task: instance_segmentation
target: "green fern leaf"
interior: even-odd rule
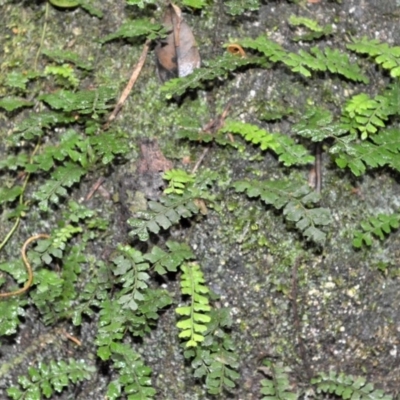
[[[48,205],[49,201],[53,203],[58,203],[60,197],[67,197],[67,188],[71,187],[73,184],[78,183],[86,172],[86,170],[77,165],[67,161],[64,165],[57,168],[52,172],[51,176],[52,178],[46,181],[33,195],[35,199],[39,201],[39,208],[44,211],[48,210]]]
[[[315,142],[320,142],[327,138],[334,138],[339,137],[346,133],[347,131],[342,124],[334,123],[333,120],[333,116],[331,112],[325,109],[318,107],[313,107],[306,111],[300,121],[293,126],[293,131],[300,136],[308,138]]]
[[[182,0],[182,4],[183,4],[188,7],[199,9],[201,9],[207,5],[207,1],[205,0]]]
[[[2,108],[9,112],[10,112],[23,107],[31,107],[35,104],[34,103],[25,99],[10,96],[0,99],[0,108]]]
[[[279,155],[279,160],[286,166],[307,164],[313,161],[314,157],[310,156],[308,150],[302,146],[295,143],[293,139],[285,135],[274,133],[270,133],[254,125],[237,121],[228,120],[220,132],[228,132],[241,135],[244,139],[258,146],[263,150],[271,150]]]
[[[300,230],[305,237],[318,244],[323,244],[326,238],[326,233],[319,228],[330,224],[331,219],[329,210],[325,208],[309,208],[314,204],[318,203],[319,199],[319,195],[306,185],[294,182],[280,181],[239,181],[233,184],[236,191],[241,192],[246,192],[249,197],[260,197],[262,201],[269,205],[273,206],[277,209],[283,209],[283,214],[287,220],[295,223],[296,228]]]
[[[7,389],[7,393],[11,398],[16,400],[21,398],[40,399],[44,396],[46,398],[50,398],[55,392],[60,393],[71,383],[75,383],[90,379],[96,368],[85,361],[81,360],[77,361],[69,358],[68,362],[60,361],[51,361],[49,365],[39,363],[37,367],[30,367],[28,370],[28,376],[20,376],[18,379],[19,387],[11,387]]]
[[[184,264],[180,267],[183,273],[181,276],[181,288],[182,294],[190,296],[190,306],[185,306],[177,307],[175,311],[180,315],[187,318],[182,319],[177,323],[177,327],[181,330],[179,337],[187,340],[185,344],[186,347],[195,347],[205,339],[203,334],[207,329],[206,324],[210,322],[211,319],[208,313],[211,309],[209,305],[208,297],[204,296],[209,292],[208,288],[204,285],[204,277],[199,265],[194,263],[189,264]]]
[[[79,54],[63,49],[51,50],[47,49],[43,49],[41,52],[49,58],[61,64],[66,63],[66,62],[75,64],[79,68],[88,71],[92,70],[93,66],[85,61],[88,58],[82,58]]]
[[[347,55],[331,49],[325,48],[323,52],[317,47],[311,48],[311,54],[301,49],[298,54],[288,52],[279,45],[270,40],[264,36],[260,36],[255,39],[244,38],[240,40],[241,46],[251,48],[263,53],[271,62],[281,62],[288,66],[292,71],[297,72],[306,77],[312,76],[310,70],[324,72],[328,70],[332,73],[340,74],[351,80],[368,83],[368,78],[362,74],[357,64],[351,63]]]
[[[162,32],[162,26],[159,24],[153,23],[146,19],[134,19],[136,20],[126,22],[115,32],[104,37],[101,41],[103,43],[116,39],[122,38],[126,39],[129,38],[133,38],[137,37],[144,36],[152,40],[158,38]]]
[[[188,261],[194,259],[194,255],[189,246],[184,243],[179,243],[171,241],[167,241],[166,245],[169,251],[170,252],[166,252],[157,246],[153,247],[150,253],[145,254],[144,258],[152,263],[154,267],[154,269],[158,274],[163,275],[168,272],[176,272],[178,267],[185,261]]]
[[[126,0],[126,3],[129,5],[134,5],[140,7],[138,8],[143,8],[147,5],[152,4],[156,4],[156,0]]]
[[[40,75],[38,72],[32,71],[26,71],[20,72],[16,71],[12,71],[6,75],[5,80],[5,84],[9,87],[15,89],[19,89],[25,91],[27,83],[36,78]]]
[[[334,371],[330,371],[329,374],[321,373],[315,378],[312,379],[311,383],[316,386],[317,393],[333,393],[340,396],[344,399],[373,400],[393,400],[393,397],[385,394],[382,390],[374,390],[374,387],[372,383],[367,383],[365,378],[361,377],[355,377],[341,373],[338,374]]]
[[[37,113],[32,113],[19,124],[16,126],[15,133],[11,138],[13,144],[18,146],[18,142],[22,139],[29,140],[35,137],[39,137],[43,136],[43,130],[53,127],[60,124],[68,124],[75,121],[75,118],[72,116],[63,115],[58,112],[54,112],[49,111],[45,112]]]
[[[239,1],[235,0],[230,0],[232,1],[228,1],[224,2],[224,6],[226,7],[229,14],[234,16],[241,15],[247,11],[254,11],[258,10],[260,6],[260,2],[257,0],[243,0]]]
[[[68,113],[71,112],[78,112],[81,114],[92,114],[103,113],[111,107],[108,103],[115,98],[115,88],[111,87],[101,87],[96,90],[84,90],[76,92],[61,90],[55,93],[41,95],[40,99],[47,103],[51,107],[57,110],[61,110]]]
[[[392,77],[395,78],[400,76],[400,46],[394,46],[390,47],[387,43],[381,43],[376,39],[369,40],[367,37],[364,37],[360,40],[355,39],[353,44],[348,44],[347,48],[358,53],[365,54],[375,58],[375,63],[382,65],[382,67],[389,70]]]
[[[178,222],[182,218],[188,218],[200,212],[199,208],[194,202],[190,193],[186,193],[182,195],[171,194],[160,198],[159,202],[152,201],[148,202],[149,210],[136,213],[135,217],[128,220],[129,225],[134,228],[129,235],[136,236],[142,241],[148,240],[150,232],[157,234],[162,229],[167,229]]]
[[[132,347],[126,344],[118,343],[113,343],[111,347],[113,354],[113,366],[118,372],[119,376],[108,385],[107,396],[108,400],[116,400],[121,398],[121,394],[125,398],[133,400],[146,399],[152,399],[156,393],[155,389],[151,387],[151,368],[145,365],[140,355],[132,349]]]
[[[265,379],[261,380],[261,388],[260,393],[265,396],[260,399],[265,400],[297,400],[299,396],[297,393],[293,392],[289,380],[288,374],[291,370],[279,363],[277,364],[273,364],[270,362],[264,362],[265,366],[262,369],[266,375],[270,376],[270,379]]]
[[[288,21],[290,25],[295,26],[302,26],[306,27],[309,31],[308,32],[297,35],[292,39],[295,41],[311,41],[322,37],[331,34],[333,30],[332,25],[327,25],[323,26],[319,25],[317,21],[304,17],[300,17],[295,15],[291,15]]]
[[[169,186],[164,190],[164,194],[168,194],[173,193],[180,195],[184,193],[186,187],[194,182],[194,176],[181,169],[172,169],[167,171],[163,175],[163,179],[169,182]]]
[[[241,67],[249,65],[262,63],[264,61],[259,58],[242,58],[229,54],[224,54],[222,57],[209,61],[204,61],[204,66],[194,70],[189,76],[169,80],[162,86],[161,91],[167,99],[171,99],[174,96],[179,96],[186,92],[189,89],[202,88],[203,82],[211,81],[217,78],[220,79],[226,77],[231,72]]]
[[[355,231],[354,233],[353,246],[359,248],[362,246],[363,242],[368,246],[371,246],[373,236],[377,237],[381,240],[384,240],[385,235],[389,234],[392,230],[398,229],[400,225],[400,214],[395,214],[389,215],[383,214],[379,214],[376,216],[371,217],[367,220],[361,222],[361,227],[363,231]]]
[[[112,260],[116,267],[113,271],[114,275],[123,277],[122,289],[119,294],[118,303],[122,305],[123,309],[128,309],[135,311],[138,309],[139,305],[144,299],[144,290],[148,288],[148,282],[151,276],[145,271],[148,271],[150,267],[148,263],[146,263],[142,253],[128,246],[122,246],[122,245],[117,248],[122,254]]]
[[[400,164],[398,155],[400,151],[399,133],[399,129],[387,129],[371,137],[371,141],[364,141],[361,143],[353,143],[352,136],[344,137],[339,140],[329,151],[336,156],[335,161],[340,168],[349,167],[355,176],[359,176],[365,172],[367,167],[375,168],[387,165],[396,170],[400,171]]]

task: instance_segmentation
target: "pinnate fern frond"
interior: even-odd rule
[[[183,195],[171,194],[170,195],[161,197],[159,201],[150,201],[148,204],[148,210],[136,213],[134,217],[129,219],[128,223],[133,229],[130,233],[131,236],[136,236],[142,241],[147,241],[149,238],[149,232],[157,234],[162,229],[167,229],[178,222],[182,218],[189,218],[201,211],[194,201],[193,196],[189,193],[184,193]]]
[[[364,241],[366,246],[371,246],[372,242],[374,236],[384,241],[385,235],[389,234],[393,230],[399,229],[400,224],[400,214],[393,214],[389,215],[385,214],[379,214],[376,216],[371,217],[366,220],[361,222],[362,231],[357,230],[354,232],[353,245],[354,247],[358,248],[362,247]]]
[[[154,398],[156,391],[152,386],[151,381],[151,368],[145,365],[140,355],[132,349],[132,347],[126,344],[120,343],[115,343],[112,345],[113,357],[113,366],[118,373],[118,377],[109,383],[107,390],[107,399],[114,400],[125,398],[135,400],[145,400]]]
[[[139,306],[138,304],[144,300],[144,290],[148,288],[148,283],[150,276],[146,271],[149,271],[150,266],[143,257],[142,253],[128,246],[119,246],[118,250],[122,253],[111,261],[117,266],[113,271],[114,275],[123,277],[122,289],[119,294],[118,303],[122,305],[123,309],[127,308],[133,311],[137,310]]]
[[[168,187],[164,190],[164,194],[174,193],[179,195],[184,193],[186,187],[190,184],[194,182],[194,176],[181,169],[172,169],[165,172],[162,178],[169,182]]]
[[[371,57],[375,58],[375,62],[380,65],[385,69],[389,70],[392,77],[395,78],[400,76],[400,46],[389,46],[388,43],[381,43],[376,39],[368,39],[367,37],[363,37],[361,40],[355,39],[353,44],[347,44],[347,48],[358,53],[362,54],[366,54]]]
[[[400,172],[400,158],[399,160],[400,144],[399,138],[400,132],[398,129],[387,129],[382,131],[377,135],[372,136],[370,140],[359,143],[354,140],[350,135],[346,137],[340,138],[334,146],[330,149],[330,153],[335,155],[335,161],[340,168],[349,167],[355,176],[359,176],[365,172],[367,167],[375,168],[382,167],[386,165]]]
[[[268,375],[268,379],[262,379],[260,383],[261,383],[261,388],[260,392],[263,396],[260,400],[297,400],[299,396],[293,389],[289,381],[289,375],[290,369],[286,367],[279,363],[277,364],[273,364],[269,362],[265,362],[265,366],[260,368],[264,373],[266,375]]]
[[[223,132],[227,132],[241,135],[246,141],[259,146],[263,150],[271,150],[279,156],[279,160],[286,166],[291,166],[295,164],[302,165],[313,162],[314,158],[309,154],[308,150],[301,145],[295,143],[295,141],[289,137],[285,135],[277,133],[270,133],[262,129],[255,125],[238,121],[228,120],[221,130]]]
[[[158,246],[154,246],[151,250],[151,252],[144,255],[144,258],[152,263],[154,269],[158,274],[163,275],[169,272],[176,272],[178,267],[183,263],[190,260],[194,259],[195,257],[192,251],[188,245],[184,243],[180,243],[171,241],[167,241],[166,244],[168,251],[165,251]]]
[[[247,180],[234,183],[234,187],[237,192],[244,192],[250,197],[260,197],[263,202],[278,209],[282,209],[286,220],[294,223],[297,229],[308,239],[318,244],[323,244],[326,238],[326,234],[321,228],[329,224],[331,220],[329,209],[318,207],[313,208],[313,206],[320,201],[320,196],[307,185],[295,182],[283,181],[253,181]]]
[[[79,182],[86,172],[85,169],[74,163],[66,162],[65,164],[55,169],[51,174],[51,179],[49,179],[41,186],[38,189],[33,195],[35,199],[39,201],[40,210],[47,211],[49,207],[49,202],[54,203],[58,203],[62,197],[67,197],[67,188],[70,188],[74,184]]]
[[[260,36],[256,39],[244,38],[240,40],[240,44],[244,47],[250,48],[258,51],[264,54],[271,62],[281,62],[288,66],[293,72],[297,72],[306,77],[311,77],[311,71],[329,72],[342,75],[351,80],[368,83],[368,78],[362,74],[358,65],[350,62],[348,55],[337,50],[333,50],[328,48],[321,50],[317,47],[313,47],[310,52],[301,49],[298,53],[293,53],[286,51],[283,47],[264,36]]]
[[[357,129],[361,134],[361,139],[365,139],[372,134],[374,134],[381,128],[385,127],[387,121],[389,116],[393,111],[390,106],[389,99],[385,96],[379,95],[372,99],[365,92],[352,97],[345,105],[344,109],[343,122],[349,124],[350,131],[353,129]]]
[[[186,92],[189,89],[202,88],[204,83],[218,78],[219,79],[226,77],[232,72],[239,68],[249,65],[259,64],[263,62],[263,60],[259,58],[241,58],[228,53],[214,60],[204,62],[204,66],[194,70],[189,76],[169,80],[162,86],[161,91],[168,100],[174,96],[179,96]]]
[[[235,346],[228,332],[232,325],[232,320],[229,309],[224,308],[210,310],[210,316],[211,320],[207,325],[207,329],[204,333],[204,341],[196,347],[186,349],[184,353],[185,357],[193,360],[191,364],[194,371],[194,376],[199,379],[205,379],[207,391],[211,394],[217,395],[222,395],[224,391],[232,392],[235,386],[235,382],[239,377],[237,370],[239,367],[239,361]]]
[[[87,363],[88,361],[69,359],[68,362],[62,361],[51,361],[49,364],[39,363],[37,367],[29,367],[28,372],[28,376],[22,376],[18,377],[19,387],[14,386],[7,388],[7,393],[11,399],[17,400],[26,398],[37,400],[44,398],[49,398],[53,396],[55,392],[60,393],[68,386],[72,383],[77,383],[85,380],[89,380],[96,370],[96,367]]]
[[[316,386],[317,393],[329,393],[337,395],[344,399],[371,400],[393,400],[393,397],[385,394],[381,389],[374,389],[373,384],[367,382],[365,377],[355,377],[341,373],[337,373],[330,370],[329,374],[321,373],[315,378],[312,379],[311,383]]]
[[[184,306],[177,307],[175,311],[183,318],[177,323],[177,327],[181,330],[179,337],[186,341],[185,347],[195,347],[204,340],[204,334],[207,329],[207,324],[212,318],[208,315],[211,309],[207,295],[210,291],[204,284],[204,277],[199,265],[195,263],[181,265],[182,274],[181,277],[181,291],[183,295],[189,296],[189,304]]]

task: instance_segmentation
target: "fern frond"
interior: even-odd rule
[[[376,39],[371,40],[364,36],[361,40],[354,39],[354,43],[347,45],[347,48],[355,52],[362,54],[366,54],[371,57],[375,58],[375,62],[380,65],[385,69],[389,70],[392,77],[395,78],[400,76],[400,46],[390,46],[386,43],[381,43]]]
[[[362,377],[354,377],[350,375],[346,375],[343,373],[337,373],[330,370],[329,374],[321,373],[315,378],[312,379],[311,383],[316,386],[317,393],[332,393],[345,399],[374,400],[393,400],[393,397],[385,394],[382,390],[378,389],[374,390],[374,387],[372,383],[367,383],[366,378]]]
[[[178,222],[182,218],[188,218],[200,212],[199,208],[195,203],[191,193],[184,193],[183,195],[170,194],[170,195],[161,197],[159,202],[151,201],[148,203],[149,210],[136,213],[135,217],[129,219],[128,224],[134,228],[129,235],[136,236],[142,241],[148,240],[149,236],[149,232],[155,233],[159,233],[161,229],[167,229]]]
[[[181,306],[176,308],[175,312],[184,318],[177,323],[177,327],[181,330],[179,337],[186,340],[185,347],[195,347],[204,340],[204,333],[207,329],[206,324],[210,322],[211,318],[208,314],[211,309],[207,295],[210,291],[204,284],[205,281],[199,265],[195,263],[181,265],[182,274],[181,277],[181,293],[190,297],[190,303],[186,306]]]
[[[307,110],[306,111],[299,122],[292,126],[293,131],[297,134],[303,137],[308,138],[315,142],[320,142],[328,138],[332,138],[340,137],[346,133],[347,131],[342,124],[334,122],[332,113],[328,110],[320,107],[314,107]]]
[[[143,257],[142,253],[134,249],[127,245],[124,246],[120,245],[118,249],[122,254],[112,260],[116,267],[113,271],[114,275],[119,276],[123,276],[122,290],[120,292],[118,298],[118,303],[121,304],[123,309],[127,308],[133,311],[137,310],[139,306],[138,304],[144,300],[144,290],[148,288],[148,283],[150,276],[146,271],[149,271],[150,266]]]
[[[61,64],[66,63],[66,62],[75,64],[79,68],[88,71],[92,70],[93,66],[85,61],[86,59],[82,58],[79,54],[73,52],[65,49],[58,49],[54,50],[44,49],[41,52],[49,58]]]
[[[188,245],[184,243],[180,243],[171,241],[167,241],[166,246],[170,252],[163,251],[160,247],[156,246],[153,247],[150,253],[146,253],[144,256],[145,259],[149,261],[153,264],[154,269],[158,274],[163,275],[168,272],[176,272],[178,267],[183,263],[190,260],[194,259],[195,257],[192,251]]]
[[[163,179],[169,182],[168,187],[164,190],[164,194],[169,194],[174,193],[180,195],[184,193],[185,188],[189,185],[194,182],[194,176],[181,169],[173,169],[166,171],[163,175]]]
[[[255,57],[251,58],[241,58],[228,53],[214,60],[204,62],[204,66],[194,70],[189,76],[169,80],[162,86],[161,91],[168,100],[174,96],[179,96],[186,92],[189,89],[203,88],[203,83],[217,79],[225,78],[232,72],[244,66],[263,63],[263,60]]]
[[[265,396],[260,399],[263,400],[297,400],[299,397],[298,393],[293,392],[289,379],[288,373],[290,372],[290,368],[286,367],[279,363],[277,364],[273,364],[269,362],[265,362],[265,367],[261,367],[261,368],[265,374],[271,377],[271,378],[261,380],[261,388],[260,393]]]
[[[34,103],[25,99],[17,97],[11,96],[10,96],[0,99],[0,108],[2,108],[9,112],[13,111],[20,108],[27,107],[31,107],[35,104]]]
[[[13,386],[7,389],[7,394],[13,399],[18,400],[24,398],[37,399],[41,399],[42,397],[49,398],[53,396],[54,392],[61,393],[70,383],[77,383],[84,380],[89,380],[97,368],[93,365],[88,365],[87,361],[70,359],[67,362],[63,361],[51,361],[50,364],[39,363],[37,367],[29,367],[28,372],[28,376],[18,376],[19,387]]]
[[[228,132],[241,135],[246,140],[251,143],[259,146],[263,150],[271,150],[279,156],[279,160],[286,166],[291,166],[295,164],[300,165],[307,164],[314,161],[314,157],[309,155],[307,149],[300,145],[295,143],[295,141],[288,136],[276,133],[270,133],[254,125],[237,121],[228,120],[220,131],[224,132]]]
[[[299,53],[291,53],[287,51],[280,45],[272,41],[265,36],[260,36],[256,39],[244,38],[240,40],[240,44],[244,47],[252,48],[264,54],[271,62],[281,62],[288,66],[293,72],[297,72],[306,77],[311,77],[311,71],[329,72],[342,75],[354,81],[360,81],[364,83],[368,83],[368,78],[362,74],[358,65],[350,62],[348,55],[337,50],[332,50],[326,47],[323,51],[316,47],[312,48],[310,53],[300,49]]]
[[[306,27],[309,31],[301,34],[294,37],[293,41],[309,41],[321,38],[322,37],[331,34],[333,30],[331,25],[327,25],[323,26],[319,25],[317,21],[304,17],[293,15],[289,16],[289,24],[293,26],[302,26]]]
[[[143,36],[151,40],[155,39],[162,35],[163,29],[161,25],[156,23],[152,23],[147,19],[134,19],[136,20],[126,22],[121,25],[117,31],[102,38],[101,41],[103,43],[113,40],[122,38],[125,39],[138,37]]]
[[[108,103],[115,98],[115,87],[100,87],[96,90],[83,90],[76,92],[65,90],[61,90],[55,93],[40,95],[40,99],[54,109],[63,111],[68,113],[71,112],[76,112],[80,114],[91,114],[95,115],[98,113],[104,113],[112,106]]]
[[[355,176],[359,176],[365,172],[367,167],[375,168],[387,165],[396,170],[400,171],[400,162],[399,158],[400,146],[399,138],[400,132],[398,129],[387,129],[371,137],[371,141],[364,141],[358,144],[350,135],[339,139],[335,145],[330,149],[330,153],[335,155],[335,163],[341,168],[349,167]]]
[[[379,215],[368,218],[368,220],[362,221],[360,225],[361,225],[362,231],[354,231],[353,246],[357,248],[360,248],[364,242],[367,246],[371,246],[373,236],[377,237],[381,240],[384,240],[385,235],[389,234],[392,230],[398,229],[400,225],[400,214],[393,214],[389,215],[385,214],[377,214]]]
[[[365,140],[369,136],[377,132],[381,128],[385,127],[387,121],[389,116],[393,111],[390,107],[388,98],[385,96],[379,95],[372,99],[366,93],[362,93],[352,97],[345,105],[343,116],[343,122],[348,124],[353,129],[358,129],[361,134],[361,139]]]
[[[238,356],[235,352],[236,348],[227,330],[232,326],[232,319],[227,308],[210,310],[210,321],[207,325],[207,329],[204,333],[204,339],[198,347],[186,349],[184,354],[186,358],[191,358],[195,377],[204,379],[208,392],[215,395],[222,395],[224,391],[231,392],[235,386],[235,381],[240,377],[236,370],[239,368]]]
[[[111,347],[113,354],[113,366],[118,372],[118,377],[109,383],[107,390],[107,399],[112,400],[121,399],[121,396],[128,399],[141,399],[145,400],[154,398],[156,391],[151,385],[151,368],[145,365],[140,355],[132,349],[132,347],[126,344],[120,343],[114,343]]]
[[[239,181],[233,184],[234,187],[237,192],[245,192],[250,197],[260,197],[263,202],[276,208],[283,210],[283,214],[287,220],[295,223],[296,228],[300,230],[304,236],[318,244],[323,244],[326,238],[326,233],[319,228],[330,224],[331,219],[329,210],[325,208],[311,208],[309,207],[319,202],[319,195],[307,185],[294,182],[282,181],[248,181]]]
[[[34,198],[39,201],[40,210],[47,211],[49,207],[49,202],[58,204],[60,197],[67,197],[67,188],[71,187],[73,184],[78,183],[86,172],[86,170],[76,164],[67,161],[65,164],[55,169],[51,175],[51,179],[48,179],[33,195]]]
[[[224,6],[228,7],[227,8],[227,11],[229,14],[234,16],[241,15],[247,11],[254,11],[258,10],[260,6],[260,2],[257,0],[242,0],[239,2],[235,0],[230,0],[232,1],[228,1],[224,2]]]

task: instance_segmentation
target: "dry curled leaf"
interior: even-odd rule
[[[242,57],[246,57],[246,54],[244,50],[240,45],[236,44],[231,44],[227,46],[227,51],[232,54],[235,55],[239,55]]]
[[[183,20],[182,13],[179,7],[171,3],[167,7],[166,11],[164,15],[163,24],[169,33],[167,37],[159,41],[156,46],[155,51],[157,64],[157,68],[160,79],[164,82],[175,77],[183,77],[192,73],[194,69],[200,67],[200,56],[193,33],[187,23]]]

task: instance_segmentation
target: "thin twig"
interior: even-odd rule
[[[321,143],[317,143],[316,145],[315,152],[315,190],[318,194],[321,193],[322,185],[322,150]]]
[[[100,177],[95,183],[92,187],[88,194],[87,195],[85,199],[85,201],[89,201],[93,195],[99,188],[103,183],[104,183],[105,179],[104,177]]]
[[[228,102],[228,103],[222,113],[214,119],[210,121],[202,128],[202,132],[214,135],[218,130],[222,128],[225,122],[225,120],[229,112],[230,107],[232,102]],[[195,173],[204,159],[208,152],[210,148],[210,146],[206,147],[196,163],[194,167],[191,172]]]
[[[206,147],[203,151],[203,152],[197,161],[191,172],[193,174],[197,171],[200,165],[208,152],[210,148],[211,147]]]
[[[107,122],[103,127],[104,131],[108,129],[111,123],[116,117],[119,112],[122,108],[124,103],[129,95],[135,83],[139,76],[144,64],[146,60],[147,54],[148,53],[151,41],[148,39],[145,43],[141,54],[139,60],[136,65],[133,71],[129,81],[115,107],[113,111],[108,118]]]

